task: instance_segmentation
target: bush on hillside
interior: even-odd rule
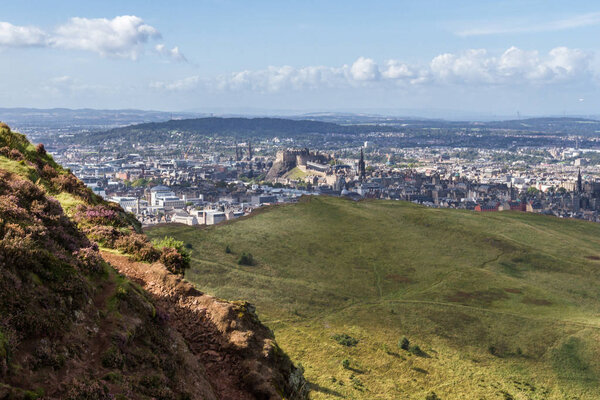
[[[410,344],[409,340],[405,337],[404,337],[400,340],[399,345],[399,349],[400,347],[403,351],[404,350],[408,351],[409,349]]]
[[[254,261],[253,257],[251,253],[247,253],[243,252],[238,259],[238,264],[241,265],[251,266],[254,265]]]
[[[43,156],[47,154],[46,150],[43,144],[41,143],[39,143],[36,147],[36,151],[38,154]]]
[[[115,247],[119,250],[130,255],[132,259],[136,261],[153,262],[157,261],[160,256],[160,251],[153,246],[148,240],[145,235],[133,233],[128,235],[122,236],[116,240]]]
[[[356,346],[358,342],[358,340],[352,337],[347,334],[343,333],[344,334],[337,334],[332,337],[337,343],[345,346],[350,347]]]
[[[161,255],[160,260],[171,272],[183,275],[186,268],[189,268],[191,261],[191,252],[183,241],[179,241],[171,237],[166,236],[162,239],[153,241],[153,243],[157,248],[161,250]]]
[[[98,252],[98,247],[94,244],[94,245],[89,247],[80,249],[74,253],[78,260],[80,269],[92,273],[98,273],[103,272],[104,268],[103,269],[104,264],[102,258]]]
[[[5,147],[0,148],[0,155],[1,155],[13,160],[18,161],[24,160],[25,158],[21,152],[17,149],[14,149],[7,146],[3,146]]]
[[[161,254],[159,260],[170,272],[181,275],[184,275],[185,270],[190,264],[185,262],[183,256],[175,248],[169,247],[165,247],[161,249]]]
[[[89,239],[94,241],[102,246],[109,248],[116,248],[116,243],[119,238],[123,236],[123,233],[114,227],[112,226],[96,225],[92,225],[86,227],[83,229]]]
[[[54,168],[51,166],[47,164],[43,164],[43,165],[40,170],[39,168],[39,173],[41,177],[47,180],[50,180],[55,177],[58,176],[58,171]]]
[[[119,216],[119,210],[107,204],[101,204],[94,206],[90,206],[81,204],[77,206],[76,211],[73,217],[75,221],[81,224],[106,225],[121,227],[127,226],[127,223]]]

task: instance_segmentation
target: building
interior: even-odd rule
[[[203,219],[205,224],[208,225],[212,225],[217,224],[225,220],[226,220],[226,216],[224,212],[217,210],[204,210],[202,213],[204,218]]]
[[[160,185],[151,188],[150,191],[151,198],[149,203],[153,206],[181,208],[185,207],[185,200],[179,199],[171,189],[165,186]]]
[[[494,212],[499,210],[499,208],[498,204],[493,204],[485,205],[477,204],[474,209],[475,211],[482,212]]]
[[[174,213],[172,217],[171,218],[171,222],[175,223],[179,223],[189,225],[191,226],[198,225],[198,220],[195,216],[191,215],[188,214],[182,211],[177,211],[179,212]]]

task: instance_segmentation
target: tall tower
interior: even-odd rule
[[[578,171],[577,186],[577,193],[582,193],[582,180],[581,171],[579,167]]]
[[[250,161],[252,158],[252,146],[250,141],[248,141],[248,157]]]
[[[240,152],[237,141],[236,140],[235,151],[235,158],[236,162],[239,161],[240,161]]]
[[[360,159],[358,165],[360,179],[363,180],[365,179],[365,166],[363,150],[361,147],[361,152]]]

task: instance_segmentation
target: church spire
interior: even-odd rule
[[[363,150],[361,147],[361,151],[360,158],[358,166],[360,178],[361,180],[365,179],[365,166]]]
[[[582,169],[578,168],[577,189],[577,192],[580,193],[582,192],[582,181],[581,170]]]

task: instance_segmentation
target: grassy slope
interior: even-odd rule
[[[300,169],[300,168],[296,167],[286,173],[283,177],[284,178],[293,180],[297,180],[305,178],[308,174]]]
[[[230,224],[201,229],[179,226],[161,226],[148,232],[151,237],[170,235],[194,245],[193,268],[186,275],[202,289],[221,297],[245,299],[255,303],[262,320],[274,330],[281,346],[306,368],[306,376],[314,385],[313,398],[392,398],[423,399],[432,389],[443,399],[475,398],[503,399],[507,392],[516,399],[598,398],[600,369],[600,272],[600,225],[523,213],[498,213],[480,214],[466,211],[427,209],[407,203],[379,201],[357,203],[339,199],[316,197],[296,205],[280,206]],[[418,357],[397,348],[397,342],[404,335],[427,352],[428,357]],[[357,347],[343,347],[330,338],[337,333],[347,333],[359,339]],[[241,267],[236,264],[237,254],[250,251],[257,261],[257,266]],[[342,368],[342,359],[350,359],[351,370]],[[223,251],[230,244],[233,254]]]

